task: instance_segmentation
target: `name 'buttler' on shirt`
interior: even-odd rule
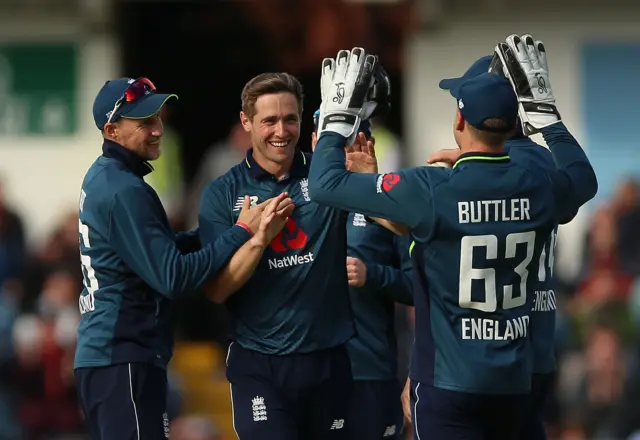
[[[458,202],[458,215],[459,223],[477,223],[495,221],[515,221],[530,220],[530,202],[528,198],[516,198],[508,200],[492,200],[462,201]]]

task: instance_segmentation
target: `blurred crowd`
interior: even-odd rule
[[[558,293],[557,354],[559,370],[555,392],[549,403],[547,417],[551,431],[560,439],[617,439],[640,438],[640,364],[639,336],[640,332],[640,235],[636,226],[640,223],[640,188],[638,182],[630,177],[621,183],[612,197],[592,211],[581,272],[575,280],[559,280]]]

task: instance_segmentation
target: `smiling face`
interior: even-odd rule
[[[295,148],[298,142],[300,134],[300,111],[297,99],[292,93],[284,92],[260,95],[254,105],[255,113],[251,119],[242,111],[241,120],[245,128],[251,135],[254,158],[260,165],[268,171],[274,165],[288,167],[295,153]]]
[[[160,148],[160,143],[163,133],[163,123],[158,113],[148,118],[142,119],[134,119],[120,118],[116,122],[105,125],[104,131],[105,137],[113,141],[134,152],[144,160],[157,160],[161,153]]]
[[[245,86],[241,94],[242,108],[240,119],[244,130],[251,135],[253,150],[253,157],[263,169],[279,178],[287,174],[293,159],[300,132],[300,124],[302,112],[303,92],[301,83],[292,75],[285,73],[264,73],[250,80]]]

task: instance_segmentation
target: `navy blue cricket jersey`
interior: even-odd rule
[[[545,245],[556,224],[594,196],[597,190],[595,174],[584,152],[562,123],[545,128],[542,132],[556,159],[558,170],[545,170],[532,163],[523,164],[512,161],[506,153],[488,154],[470,153],[462,155],[451,170],[437,167],[419,167],[383,175],[351,173],[345,170],[344,137],[334,133],[323,133],[318,142],[309,177],[309,189],[312,200],[371,216],[386,218],[407,225],[415,242],[412,254],[416,324],[414,349],[410,376],[412,380],[445,389],[478,394],[520,394],[530,391],[533,355],[529,328],[534,298],[526,293],[533,291],[536,281],[533,275]]]
[[[366,266],[366,281],[364,287],[350,287],[350,294],[357,334],[347,345],[351,362],[354,380],[395,380],[397,376],[397,339],[395,329],[395,302],[413,306],[411,275],[411,262],[409,252],[410,238],[398,236],[376,223],[368,220],[361,214],[351,212],[347,224],[348,255],[360,259]]]
[[[557,306],[553,278],[554,259],[557,240],[557,224],[545,245],[538,262],[538,269],[532,272],[534,279],[534,289],[532,293],[534,300],[532,308],[531,332],[534,351],[534,365],[533,370],[534,374],[547,374],[555,371],[556,366],[555,353],[555,333],[556,311]],[[514,161],[520,163],[525,163],[529,162],[537,165],[546,170],[554,170],[556,166],[552,153],[526,136],[517,136],[506,142],[505,149]],[[561,219],[561,223],[566,223],[574,217],[573,213],[569,218]]]
[[[153,363],[164,368],[171,358],[173,350],[173,320],[170,300],[198,288],[228,262],[231,257],[250,237],[244,229],[236,226],[221,232],[219,239],[195,253],[185,253],[200,246],[196,235],[187,233],[176,235],[171,228],[162,205],[156,193],[142,178],[152,170],[151,166],[134,153],[115,143],[105,140],[102,155],[90,167],[83,180],[79,208],[80,253],[85,286],[78,302],[82,318],[78,328],[78,342],[75,357],[75,367],[98,367],[131,362]]]
[[[202,242],[207,243],[236,222],[243,204],[244,196],[249,195],[253,204],[257,204],[286,191],[295,203],[295,209],[283,230],[269,245],[251,278],[241,289],[226,300],[231,322],[231,338],[244,348],[268,354],[306,353],[334,347],[346,343],[354,334],[354,330],[346,272],[346,212],[314,203],[309,199],[307,178],[312,155],[297,151],[288,176],[280,181],[256,164],[250,149],[245,160],[208,185],[202,196],[199,213],[199,228]]]

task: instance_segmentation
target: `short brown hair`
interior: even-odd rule
[[[298,103],[300,113],[302,113],[303,105],[303,87],[299,80],[294,76],[287,73],[263,73],[250,80],[244,87],[241,96],[242,110],[250,120],[255,116],[255,104],[258,98],[263,95],[287,92],[295,96]]]
[[[507,122],[504,119],[492,118],[482,122],[484,126],[491,130],[495,130],[497,131],[482,130],[469,124],[467,125],[475,138],[487,146],[493,148],[497,148],[502,147],[507,140],[513,135],[513,130],[509,129]]]

